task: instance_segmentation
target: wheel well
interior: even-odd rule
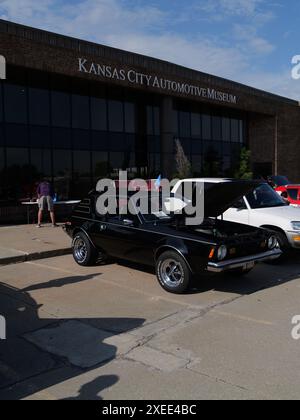
[[[190,265],[186,258],[183,254],[182,252],[178,251],[178,249],[177,248],[170,245],[165,245],[161,247],[156,251],[156,252],[154,256],[155,263],[161,255],[165,252],[170,251],[176,252],[178,254],[184,259],[190,270],[192,272],[191,266]]]
[[[90,237],[87,233],[86,231],[81,228],[75,228],[73,232],[73,239],[75,238],[76,234],[81,233],[82,233],[86,236],[90,243],[93,247],[93,248],[97,249],[96,248],[93,242]]]

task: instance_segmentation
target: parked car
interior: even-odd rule
[[[289,206],[268,184],[263,182],[258,185],[256,189],[237,201],[228,209],[223,213],[222,218],[225,220],[248,225],[267,229],[276,236],[281,249],[285,253],[291,248],[300,249],[300,209]],[[172,190],[173,194],[178,191],[181,183],[191,182],[196,183],[201,183],[205,182],[214,183],[230,183],[234,180],[226,179],[201,179],[188,179],[179,181]]]
[[[168,214],[163,202],[158,210],[143,215],[135,206],[135,214],[123,214],[130,202],[134,206],[132,198],[116,197],[118,204],[117,214],[108,214],[104,216],[97,213],[97,202],[100,193],[93,192],[75,208],[71,218],[64,228],[72,240],[73,259],[81,266],[86,266],[96,263],[99,259],[104,259],[108,256],[123,260],[155,266],[157,278],[161,286],[170,293],[182,293],[188,288],[194,275],[200,280],[202,275],[206,273],[221,273],[227,271],[243,274],[253,269],[257,262],[275,259],[280,256],[281,252],[276,246],[277,242],[275,236],[264,230],[221,220],[217,218],[227,207],[254,187],[253,183],[237,183],[229,185],[220,184],[208,189],[205,193],[205,219],[200,226],[186,226],[184,215],[178,215],[174,213]],[[144,192],[151,208],[153,199],[157,201],[156,194],[162,199],[160,193]]]

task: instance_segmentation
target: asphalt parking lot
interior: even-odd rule
[[[292,318],[300,313],[300,258],[295,256],[283,265],[261,265],[244,278],[217,277],[202,280],[191,293],[180,296],[169,294],[160,288],[152,270],[143,271],[142,267],[126,266],[112,262],[108,265],[86,268],[77,267],[70,255],[50,259],[28,262],[0,267],[0,314],[7,318],[7,340],[0,342],[0,399],[128,399],[300,399],[300,342],[292,338]]]

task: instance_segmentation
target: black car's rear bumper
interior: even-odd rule
[[[236,269],[244,269],[246,270],[253,267],[256,263],[264,261],[269,261],[277,259],[282,253],[281,249],[275,248],[277,249],[272,250],[262,253],[254,255],[241,258],[233,259],[217,263],[213,262],[209,262],[207,268],[208,271],[218,273]]]

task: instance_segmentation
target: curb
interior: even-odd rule
[[[53,250],[47,251],[28,254],[27,254],[0,259],[0,266],[14,264],[44,259],[60,256],[69,255],[72,253],[71,248],[64,248],[62,249]]]

